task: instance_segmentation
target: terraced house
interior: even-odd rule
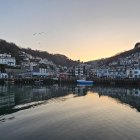
[[[16,66],[16,61],[14,57],[13,57],[9,54],[0,54],[0,64],[11,66]]]

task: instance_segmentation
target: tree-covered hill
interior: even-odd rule
[[[10,43],[4,40],[0,39],[0,53],[5,53],[10,54],[14,57],[16,58],[17,64],[20,64],[21,60],[20,55],[19,55],[21,51],[23,51],[29,54],[30,54],[35,57],[39,57],[49,59],[47,60],[51,61],[57,65],[66,66],[68,67],[73,66],[79,63],[78,61],[74,61],[70,59],[64,55],[58,54],[51,54],[46,51],[33,50],[29,48],[25,49],[27,48],[22,48],[13,43],[10,42]]]
[[[114,61],[118,61],[118,59],[122,58],[122,59],[127,57],[138,52],[140,53],[140,43],[136,43],[136,44],[133,49],[123,52],[117,54],[111,57],[101,59],[97,60],[89,61],[85,63],[90,64],[91,64],[91,65],[95,63],[98,63],[98,65],[104,65],[102,64],[107,65],[110,63]]]

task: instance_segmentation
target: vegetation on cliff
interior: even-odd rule
[[[33,50],[29,48],[24,48],[20,47],[13,43],[10,43],[4,40],[0,39],[0,53],[4,53],[11,54],[13,58],[14,57],[15,57],[18,65],[19,63],[20,65],[21,59],[20,55],[19,55],[21,51],[23,51],[27,53],[33,55],[31,56],[45,58],[57,65],[66,66],[68,67],[73,66],[79,63],[79,61],[75,61],[70,59],[64,55],[58,54],[51,54],[46,51],[34,50]]]

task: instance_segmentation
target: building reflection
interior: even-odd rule
[[[78,86],[74,86],[72,89],[73,94],[75,94],[77,98],[77,96],[84,96],[88,94],[86,93],[92,89],[92,86],[84,85],[76,85]]]
[[[16,105],[30,103],[30,102],[34,102],[48,100],[54,98],[67,96],[70,92],[69,93],[70,89],[69,91],[70,88],[65,86],[64,87],[60,87],[57,85],[54,85],[50,86],[46,86],[48,87],[44,86],[22,86],[16,89]],[[19,93],[21,94],[18,94]]]
[[[136,110],[140,112],[140,89],[138,88],[130,88],[126,87],[128,88],[116,87],[105,87],[97,86],[99,87],[95,87],[91,90],[94,92],[98,93],[99,95],[99,97],[104,96],[108,96],[118,100],[121,103],[130,105],[131,107],[136,109],[138,109]]]
[[[85,86],[65,85],[61,86],[57,85],[45,86],[26,86],[22,85],[14,86],[16,85],[11,85],[9,86],[0,86],[0,115],[5,114],[13,113],[14,112],[32,107],[33,106],[39,105],[51,99],[53,99],[53,101],[63,101],[63,100],[66,96],[71,94],[74,97],[78,97],[87,95],[88,91],[90,91],[94,93],[98,93],[100,98],[101,97],[104,96],[108,96],[115,99],[120,101],[120,103],[124,103],[129,105],[134,108],[136,108],[139,112],[140,110],[140,89],[138,88],[132,88],[112,87],[92,86]]]
[[[15,96],[14,91],[13,93],[10,89],[11,92],[9,92],[9,88],[11,87],[8,86],[0,86],[0,109],[13,107],[15,104]]]
[[[14,86],[16,85],[11,85],[9,86],[0,86],[0,115],[5,114],[13,113],[14,112],[32,107],[38,105],[39,105],[50,99],[53,99],[53,102],[56,98],[57,99],[56,102],[60,96],[61,98],[59,101],[64,97],[70,94],[72,94],[73,87],[69,86],[60,86],[56,85],[46,86],[28,86],[20,85]]]

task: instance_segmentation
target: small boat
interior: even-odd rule
[[[77,80],[77,83],[80,84],[93,84],[93,81],[87,80]]]

